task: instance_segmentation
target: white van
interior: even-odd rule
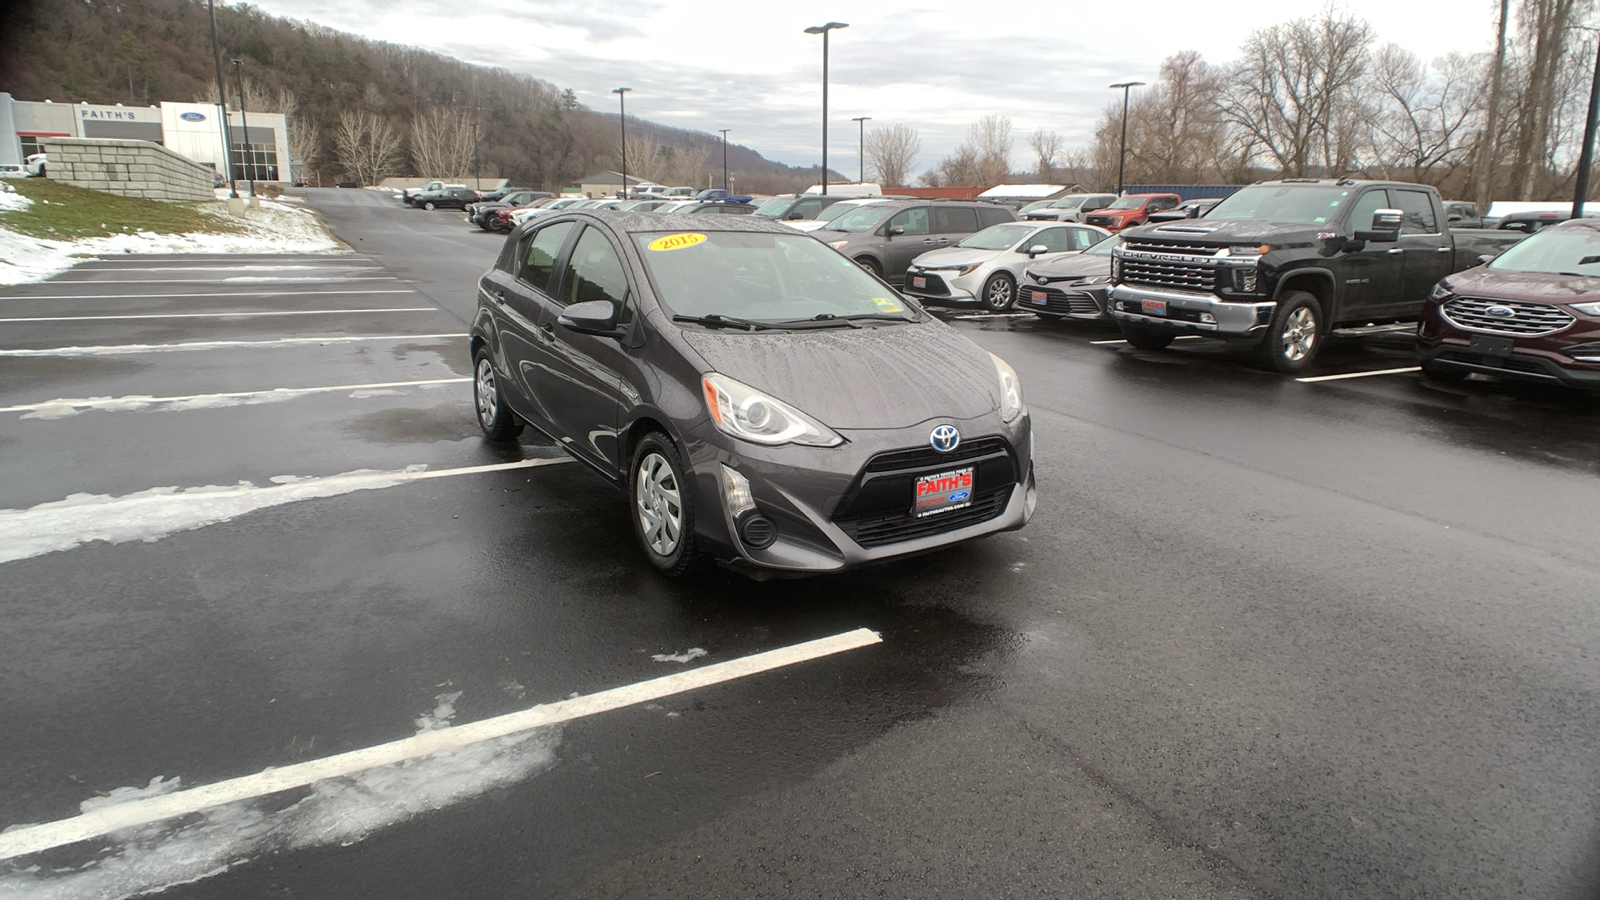
[[[874,183],[829,183],[827,192],[828,196],[847,197],[879,197],[883,195],[879,184]],[[804,193],[809,194],[822,194],[822,185],[818,184],[808,188]]]

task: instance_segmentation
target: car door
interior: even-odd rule
[[[540,364],[536,390],[553,423],[552,433],[570,452],[609,473],[619,469],[621,449],[616,430],[623,408],[623,377],[628,351],[618,339],[577,333],[557,322],[563,310],[574,303],[598,300],[610,301],[618,312],[618,326],[628,327],[635,314],[635,295],[620,249],[605,230],[588,224],[565,257],[557,294],[549,297],[539,323]]]
[[[499,338],[505,379],[511,386],[513,408],[536,427],[549,433],[554,425],[539,392],[538,370],[544,362],[540,325],[548,308],[553,304],[558,264],[577,229],[578,223],[569,220],[546,225],[524,236],[519,242],[509,272],[497,269],[488,280],[488,302]]]
[[[1366,241],[1360,248],[1349,253],[1343,259],[1345,285],[1339,317],[1340,321],[1355,321],[1364,316],[1381,319],[1393,308],[1399,295],[1403,273],[1402,251],[1396,242]],[[1351,233],[1370,230],[1373,215],[1378,209],[1391,208],[1388,193],[1384,188],[1372,188],[1355,197],[1352,204],[1348,227]]]
[[[1425,191],[1395,188],[1389,194],[1403,214],[1401,235],[1397,245],[1401,251],[1403,271],[1400,293],[1395,299],[1394,315],[1410,317],[1419,314],[1427,295],[1438,281],[1451,273],[1454,261],[1453,244],[1440,225],[1431,194]]]
[[[932,232],[931,212],[928,206],[914,206],[895,213],[888,221],[886,235],[883,246],[884,275],[891,283],[900,284],[911,261],[918,255],[939,246]],[[903,229],[902,234],[888,234],[896,228]]]
[[[977,211],[969,206],[948,205],[933,207],[933,235],[936,247],[940,248],[950,246],[978,231],[980,227]]]

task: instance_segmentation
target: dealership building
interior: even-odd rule
[[[8,93],[0,92],[0,165],[21,163],[28,156],[42,151],[42,141],[54,137],[128,139],[152,141],[198,163],[225,173],[224,136],[216,104],[165,102],[147,107],[115,105],[75,104],[16,100]],[[293,180],[285,116],[280,114],[248,112],[243,116],[235,110],[228,112],[227,132],[235,179],[268,182]],[[243,121],[248,118],[248,133]]]

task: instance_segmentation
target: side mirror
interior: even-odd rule
[[[1039,255],[1049,252],[1049,248],[1045,245],[1041,244],[1036,244],[1028,248],[1026,252],[1030,259],[1037,257]]]
[[[1404,213],[1397,209],[1379,209],[1374,212],[1370,230],[1357,230],[1354,236],[1356,240],[1386,243],[1398,241]]]
[[[785,216],[785,220],[801,220],[805,217],[801,213],[797,212],[792,212]]]
[[[900,226],[890,226],[885,233],[888,236],[904,235],[905,231],[904,227]]]
[[[616,326],[616,308],[610,301],[596,300],[577,303],[567,307],[558,318],[558,324],[577,333],[609,337],[620,337],[621,333]]]
[[[1496,258],[1497,254],[1482,254],[1477,257],[1477,263],[1484,266]]]

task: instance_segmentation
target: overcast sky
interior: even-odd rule
[[[1088,142],[1104,104],[1114,99],[1107,85],[1122,80],[1155,81],[1161,59],[1184,50],[1198,50],[1212,63],[1233,60],[1251,29],[1319,13],[1327,0],[1028,0],[992,7],[981,1],[775,3],[770,0],[487,0],[254,0],[266,12],[313,22],[379,40],[422,47],[474,63],[500,66],[574,89],[581,102],[597,110],[615,111],[617,86],[629,86],[628,113],[665,124],[711,132],[729,127],[729,139],[790,165],[817,165],[820,159],[822,39],[802,29],[831,21],[850,23],[830,36],[829,163],[834,170],[853,174],[858,160],[855,116],[873,116],[866,126],[905,122],[921,131],[923,150],[915,172],[930,167],[958,144],[967,125],[989,112],[1008,115],[1013,123],[1015,165],[1031,167],[1026,136],[1040,126],[1059,131],[1071,147]],[[1339,7],[1371,23],[1380,42],[1393,41],[1429,60],[1452,51],[1475,52],[1492,48],[1496,0],[1338,0]]]

